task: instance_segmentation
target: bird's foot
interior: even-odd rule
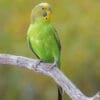
[[[57,62],[55,61],[54,60],[53,64],[48,65],[48,69],[50,70],[54,68],[55,66],[56,68]]]
[[[44,62],[41,60],[37,60],[34,66],[35,66],[35,69],[36,71],[41,62]]]
[[[52,65],[52,67],[56,67],[57,65],[57,61],[55,60]]]

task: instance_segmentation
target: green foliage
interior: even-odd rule
[[[62,46],[62,56],[61,60],[62,64],[62,70],[85,94],[90,95],[88,96],[95,94],[98,90],[99,92],[100,84],[100,31],[100,1],[98,0],[75,0],[77,1],[71,0],[56,1],[54,0],[42,0],[42,2],[45,1],[51,4],[53,8],[53,12],[52,21],[59,33],[60,38]],[[30,23],[30,16],[32,8],[37,4],[41,2],[41,0],[0,0],[0,52],[3,53],[8,53],[30,57],[34,57],[34,56],[29,49],[27,45],[26,39],[26,35],[29,23]],[[57,91],[56,86],[52,79],[33,72],[29,71],[25,69],[14,68],[11,66],[7,67],[7,66],[0,65],[0,100],[52,100],[56,100],[57,98]],[[68,97],[64,96],[64,100]]]

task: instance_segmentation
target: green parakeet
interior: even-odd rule
[[[57,32],[51,22],[51,18],[52,12],[51,6],[47,3],[41,3],[34,7],[34,9],[32,11],[31,18],[31,22],[29,26],[27,34],[27,38],[29,45],[29,46],[35,55],[41,60],[45,62],[51,63],[56,62],[57,65],[60,69],[60,55],[61,47],[60,42],[58,37]],[[58,100],[62,100],[62,90],[58,85]]]

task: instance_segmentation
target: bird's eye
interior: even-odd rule
[[[51,13],[52,11],[52,10],[50,6],[48,9]]]
[[[44,7],[42,7],[42,10],[44,10]]]

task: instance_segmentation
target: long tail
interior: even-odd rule
[[[62,89],[59,85],[58,88],[58,100],[62,100]]]

